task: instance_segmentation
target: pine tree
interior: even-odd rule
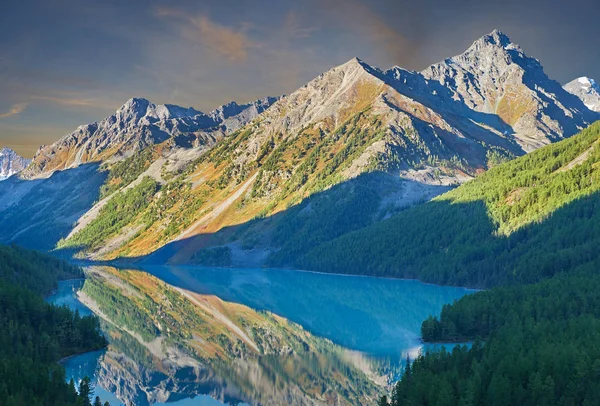
[[[91,394],[92,390],[91,389],[91,383],[90,378],[86,376],[81,381],[79,387],[79,395],[83,402],[83,406],[92,406],[90,399]]]

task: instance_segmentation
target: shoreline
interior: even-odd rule
[[[327,272],[308,270],[303,269],[285,268],[257,267],[239,267],[209,266],[193,264],[154,264],[148,263],[140,264],[136,262],[106,261],[89,261],[73,260],[72,262],[82,267],[97,266],[110,266],[119,269],[132,269],[145,271],[149,268],[157,267],[176,268],[188,268],[235,270],[260,271],[273,271],[296,272],[308,273],[322,275],[329,275],[347,277],[352,277],[369,278],[394,281],[404,281],[417,282],[426,285],[440,287],[448,287],[468,290],[474,292],[483,291],[488,289],[454,285],[445,285],[422,281],[416,278],[398,278],[387,276],[380,276],[361,274],[350,274],[331,272]],[[86,262],[84,264],[77,262]]]
[[[96,261],[87,259],[68,258],[69,262],[81,267],[94,266],[111,266],[118,269],[130,269],[145,270],[145,268],[158,267],[200,268],[207,269],[219,269],[228,270],[237,269],[263,271],[267,270],[310,273],[314,274],[353,277],[371,278],[387,280],[392,280],[411,281],[433,286],[459,288],[475,292],[489,290],[485,288],[472,287],[459,285],[445,285],[422,281],[416,278],[399,278],[388,276],[381,276],[362,274],[327,272],[302,269],[270,267],[263,267],[209,266],[197,264],[162,264],[146,263],[142,261],[129,260],[126,258],[119,258],[112,260],[100,260]]]
[[[133,267],[139,270],[144,270],[147,268],[157,267],[176,268],[198,268],[210,270],[211,269],[234,270],[259,271],[273,271],[296,272],[346,277],[368,278],[395,281],[409,281],[431,286],[455,288],[467,290],[475,292],[487,290],[480,288],[475,288],[463,286],[447,285],[442,285],[429,282],[425,282],[415,278],[397,278],[386,276],[374,276],[362,274],[348,274],[297,269],[289,268],[261,268],[229,267],[203,266],[204,265],[184,264],[179,265],[167,264],[150,264],[152,265],[138,266]],[[122,266],[113,264],[110,265],[105,264],[103,266],[112,266],[118,269],[128,269]]]
[[[83,278],[71,278],[59,280],[57,281],[59,285],[62,282],[70,282],[81,281],[85,281],[85,277],[81,277]],[[58,287],[47,294],[43,296],[43,298],[45,301],[49,298],[54,295],[58,292]]]
[[[87,351],[72,354],[64,357],[58,360],[57,363],[63,366],[64,367],[63,363],[72,358],[83,355],[98,352],[102,352],[106,351],[108,347],[103,347],[103,348]]]

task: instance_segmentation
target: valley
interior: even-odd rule
[[[328,69],[286,95],[262,98],[248,103],[229,102],[208,112],[134,97],[103,119],[82,125],[51,144],[41,146],[30,161],[7,147],[0,150],[0,323],[7,327],[0,364],[0,405],[41,404],[92,406],[88,392],[96,386],[96,403],[144,405],[404,405],[465,406],[529,404],[594,405],[600,397],[596,378],[600,364],[597,299],[600,229],[600,89],[594,80],[583,76],[562,86],[503,32],[496,30],[475,40],[464,52],[417,71],[394,66],[384,71],[356,57]],[[205,35],[212,27],[202,18],[193,21]],[[188,21],[177,13],[163,9],[158,14]],[[10,370],[17,367],[23,383],[11,377]]]
[[[84,126],[50,146],[40,149],[26,171],[0,183],[0,241],[46,250],[54,249],[62,256],[130,263],[298,267],[309,263],[302,258],[325,243],[371,225],[450,190],[501,163],[577,133],[600,117],[586,106],[575,88],[566,90],[545,75],[542,66],[499,30],[478,39],[462,54],[415,73],[396,67],[383,71],[355,58],[326,72],[289,95],[241,105],[232,102],[208,114],[172,105],[157,105],[140,98],[132,98],[114,114],[99,122]],[[69,193],[51,194],[60,189]],[[43,198],[35,194],[45,189]]]

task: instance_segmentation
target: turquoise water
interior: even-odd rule
[[[84,316],[92,314],[91,310],[81,303],[77,298],[76,293],[84,285],[84,279],[73,279],[75,280],[60,281],[57,290],[52,295],[47,298],[48,302],[61,306],[66,305],[73,310],[79,311],[80,315]]]
[[[398,373],[397,365],[408,356],[414,359],[423,347],[419,339],[420,323],[431,314],[439,314],[443,305],[449,303],[471,292],[467,289],[424,284],[418,281],[385,279],[266,269],[226,269],[195,267],[164,267],[148,267],[144,270],[170,285],[203,294],[215,295],[225,301],[240,303],[256,310],[266,310],[297,323],[316,336],[327,338],[342,347],[359,352],[375,362],[380,371],[387,370],[392,378]],[[67,359],[64,363],[67,373],[67,379],[74,378],[76,382],[85,375],[94,376],[93,382],[101,381],[108,390],[97,384],[96,394],[113,405],[121,404],[116,395],[123,399],[131,390],[131,382],[125,382],[121,375],[113,373],[111,380],[111,363],[124,362],[140,352],[137,344],[130,348],[122,348],[128,341],[123,341],[109,347],[109,353],[100,352],[85,354]],[[147,377],[136,388],[137,404],[146,404],[182,406],[193,405],[218,405],[223,403],[203,394],[216,393],[222,400],[227,391],[205,386],[184,387],[189,371],[181,370],[174,377],[181,376],[180,380],[169,385],[180,385],[170,396],[167,403],[140,401],[146,397],[149,385],[164,385],[170,381],[156,371],[140,370],[138,375]],[[82,285],[84,281],[68,281],[61,283],[57,292],[48,301],[78,309],[81,314],[89,314],[90,310],[78,301],[75,293]],[[120,374],[127,370],[126,366],[119,370]],[[137,365],[143,365],[144,361],[136,360]]]
[[[445,305],[473,291],[464,288],[436,286],[417,281],[315,273],[289,270],[187,267],[148,267],[143,269],[171,285],[203,294],[214,294],[223,300],[243,304],[257,310],[267,310],[297,323],[315,335],[327,338],[344,347],[374,355],[389,356],[403,355],[420,347],[420,329],[422,321],[430,315],[437,315]]]

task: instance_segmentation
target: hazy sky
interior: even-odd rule
[[[26,156],[32,156],[39,145],[51,143],[79,125],[105,118],[132,96],[145,97],[157,103],[173,103],[208,111],[230,100],[246,102],[265,96],[289,93],[324,71],[357,56],[373,65],[385,68],[395,65],[416,70],[463,51],[477,38],[497,28],[505,32],[530,55],[540,59],[549,75],[562,83],[583,75],[600,78],[600,0],[508,0],[498,1],[474,0],[374,0],[167,1],[119,0],[20,0],[3,3],[0,15],[0,147],[9,146]]]

